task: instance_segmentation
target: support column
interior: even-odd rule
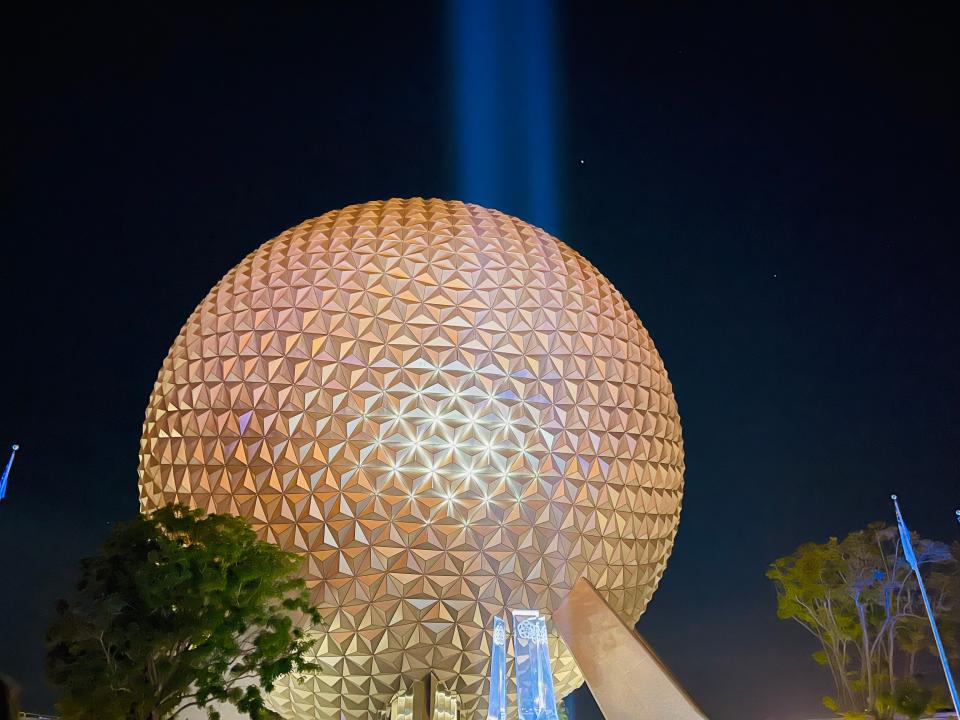
[[[554,624],[577,663],[606,720],[707,720],[706,716],[686,693],[646,643],[634,630],[623,623],[591,584],[581,578],[552,616]]]

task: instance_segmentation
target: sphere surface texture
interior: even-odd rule
[[[581,575],[591,582],[627,624],[635,623],[656,588],[670,552],[678,523],[683,483],[683,448],[676,402],[661,359],[644,327],[617,290],[580,255],[542,230],[499,212],[453,201],[412,199],[358,204],[304,222],[258,248],[222,279],[190,316],[163,364],[147,409],[140,454],[140,501],[144,512],[172,502],[248,517],[261,537],[304,556],[304,576],[327,623],[317,643],[318,675],[282,681],[269,702],[285,718],[367,718],[405,682],[422,678],[431,669],[461,696],[467,718],[485,707],[492,616],[518,608],[537,608],[549,617]],[[558,698],[583,682],[575,662],[547,620]]]

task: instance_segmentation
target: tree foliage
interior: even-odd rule
[[[258,538],[244,519],[227,515],[207,514],[174,505],[116,526],[99,555],[82,560],[81,577],[71,601],[60,601],[47,641],[47,676],[61,692],[60,710],[70,720],[169,720],[190,706],[205,707],[212,720],[219,717],[209,704],[215,701],[230,703],[252,718],[266,717],[263,698],[281,675],[317,669],[305,657],[312,644],[301,626],[321,623],[302,580],[295,575],[302,559]]]
[[[864,530],[853,532],[841,541],[833,537],[823,543],[808,543],[770,565],[767,575],[776,586],[779,618],[797,622],[815,637],[821,646],[812,659],[829,669],[836,689],[836,697],[823,698],[825,706],[848,716],[892,717],[896,711],[911,717],[923,711],[941,691],[935,671],[925,683],[920,674],[936,651],[916,578],[903,555],[897,528],[876,522]],[[960,653],[960,547],[913,536],[913,543],[941,632],[955,661]]]

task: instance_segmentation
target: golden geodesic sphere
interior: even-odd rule
[[[415,199],[357,204],[302,223],[259,247],[221,280],[191,315],[163,363],[147,409],[139,465],[142,510],[174,502],[248,517],[260,536],[305,556],[304,576],[328,624],[315,649],[323,670],[303,682],[283,681],[270,699],[272,708],[289,718],[364,718],[387,702],[403,680],[421,679],[431,669],[461,696],[468,718],[485,705],[492,616],[514,608],[535,608],[549,616],[581,575],[590,581],[628,624],[635,623],[656,588],[671,549],[679,517],[684,469],[680,422],[670,382],[650,337],[619,292],[580,255],[542,230],[502,213],[459,202]],[[576,664],[551,626],[550,644],[558,698],[583,682]]]

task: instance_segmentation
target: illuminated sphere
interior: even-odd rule
[[[283,681],[269,702],[288,718],[366,718],[406,681],[422,678],[430,669],[461,695],[467,718],[485,707],[492,616],[514,608],[537,608],[549,616],[581,575],[592,583],[628,625],[637,622],[665,569],[679,520],[684,468],[680,422],[671,384],[647,331],[619,292],[578,253],[537,227],[496,211],[454,201],[410,199],[354,205],[304,222],[264,244],[228,273],[191,314],[163,363],[147,409],[140,455],[140,501],[145,512],[172,501],[247,517],[261,537],[304,555],[304,576],[328,625],[316,645],[321,672],[302,681]],[[577,666],[550,623],[550,641],[558,698],[582,683]]]

